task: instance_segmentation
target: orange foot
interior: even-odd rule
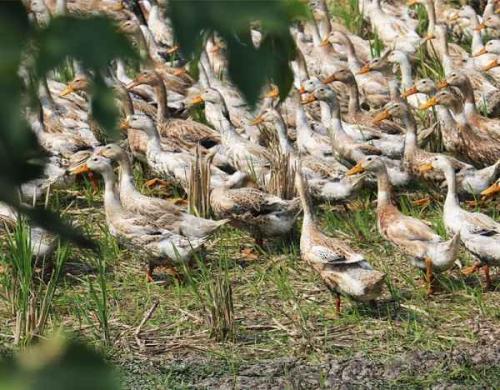
[[[414,205],[417,206],[424,207],[429,205],[431,201],[431,199],[430,197],[426,197],[424,198],[415,200],[411,202],[413,206]]]
[[[473,266],[466,267],[462,269],[462,274],[466,276],[468,276],[476,272],[480,269],[481,265],[481,263],[479,262],[477,262],[472,265]]]
[[[164,180],[157,178],[153,178],[153,179],[146,181],[145,184],[148,188],[152,188],[159,185],[160,186],[166,187],[168,186],[168,182]]]

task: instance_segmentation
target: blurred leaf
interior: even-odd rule
[[[0,388],[7,390],[43,390],[47,389],[56,390],[68,389],[79,390],[93,389],[98,390],[111,390],[119,388],[116,378],[111,368],[99,353],[80,342],[73,340],[67,341],[60,337],[55,337],[23,352],[16,360],[10,359],[0,364]]]
[[[281,99],[287,96],[292,84],[292,74],[288,63],[295,57],[294,42],[289,32],[289,26],[291,21],[297,18],[304,18],[309,16],[307,6],[298,0],[289,0],[261,1],[237,0],[229,1],[207,0],[202,2],[195,0],[185,0],[169,2],[169,13],[176,36],[184,55],[190,56],[200,49],[203,43],[203,33],[218,32],[225,41],[228,48],[229,75],[245,97],[250,106],[254,106],[265,83],[270,79],[279,86]],[[263,32],[263,40],[259,48],[255,48],[250,38],[250,25],[255,22],[259,22]]]
[[[114,140],[118,139],[119,133],[117,130],[119,111],[116,105],[114,92],[112,88],[108,87],[100,75],[96,75],[92,84],[90,92],[92,96],[92,113],[94,117],[105,130],[106,128],[106,139],[110,140],[114,139]]]

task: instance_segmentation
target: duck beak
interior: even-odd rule
[[[442,80],[437,83],[437,88],[439,89],[443,89],[449,87],[449,84],[446,80]]]
[[[279,97],[279,89],[275,86],[273,86],[271,90],[267,94],[266,92],[265,97],[270,98],[274,98],[272,99]]]
[[[303,104],[303,105],[312,103],[313,102],[317,100],[317,98],[315,96],[311,95],[310,96],[300,102]]]
[[[473,55],[473,57],[477,57],[487,53],[487,51],[484,46],[483,48],[481,48],[478,52]]]
[[[71,93],[75,92],[75,90],[71,83],[66,86],[66,88],[58,95],[61,97],[63,97],[69,95]]]
[[[128,84],[127,84],[125,88],[128,90],[129,90],[141,84],[138,81],[134,80],[133,81]]]
[[[330,44],[329,39],[329,37],[324,38],[319,45],[324,47],[329,45]]]
[[[483,68],[483,71],[489,71],[489,70],[494,68],[498,66],[500,66],[500,64],[497,59],[496,59],[492,61]]]
[[[500,192],[500,182],[498,181],[494,183],[491,186],[480,193],[485,199],[490,198],[494,196],[495,194]]]
[[[480,31],[486,28],[486,25],[484,23],[480,23],[477,27],[474,28],[475,31]]]
[[[166,53],[170,55],[173,54],[178,51],[180,47],[178,46],[180,45],[175,45],[173,46],[166,51]]]
[[[416,86],[413,86],[403,92],[401,95],[404,98],[406,98],[412,95],[417,93],[418,91]]]
[[[203,103],[204,101],[203,97],[200,95],[195,97],[191,100],[191,104],[194,105]]]
[[[362,166],[361,162],[359,162],[353,167],[349,170],[348,170],[346,174],[349,176],[353,176],[353,175],[365,172],[365,170]]]
[[[369,64],[365,64],[357,73],[357,75],[360,75],[365,74],[371,71],[371,68]]]
[[[421,165],[417,168],[418,170],[418,171],[422,173],[432,171],[433,169],[432,163],[426,163]]]
[[[76,175],[85,173],[90,172],[90,170],[86,163],[80,165],[69,169],[69,174],[72,175]]]
[[[185,75],[187,72],[185,68],[176,68],[173,72],[172,74],[177,77]]]
[[[251,125],[254,126],[258,125],[264,122],[264,120],[263,115],[260,115],[255,118],[255,119],[250,122]]]
[[[127,118],[123,120],[120,124],[119,128],[122,130],[126,130],[130,128],[130,124],[128,118]]]
[[[423,39],[422,43],[423,42],[424,43],[430,40],[432,40],[436,38],[437,37],[433,34],[427,34]]]
[[[409,7],[414,5],[418,3],[418,0],[408,0],[407,5]]]
[[[298,90],[299,94],[301,94],[301,95],[305,93],[306,93],[306,91],[304,87],[304,86],[301,85],[299,89]]]
[[[438,101],[439,100],[435,97],[432,97],[432,98],[428,100],[421,105],[420,105],[419,109],[421,110],[425,110],[439,104]]]
[[[375,125],[378,124],[384,120],[392,118],[391,117],[391,115],[389,111],[388,110],[384,110],[376,115],[373,119],[372,123]]]
[[[337,80],[335,76],[335,74],[334,76],[333,74],[329,76],[325,79],[324,79],[323,83],[325,84],[329,84]]]

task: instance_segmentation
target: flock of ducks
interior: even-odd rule
[[[125,62],[117,58],[107,81],[115,87],[117,104],[121,108],[123,141],[109,143],[93,117],[88,74],[75,62],[75,79],[65,85],[48,77],[40,86],[40,110],[28,114],[38,140],[52,157],[44,178],[21,189],[24,199],[37,199],[51,187],[67,187],[79,173],[94,172],[104,179],[104,210],[109,231],[124,246],[141,253],[148,263],[147,277],[151,280],[156,265],[187,263],[220,226],[227,224],[250,232],[260,246],[266,240],[289,235],[303,210],[300,244],[301,256],[337,295],[337,309],[341,294],[363,302],[374,300],[381,293],[386,275],[372,268],[364,254],[356,252],[342,237],[323,234],[314,213],[317,202],[343,203],[356,197],[362,188],[377,188],[377,222],[379,233],[409,259],[413,265],[425,271],[428,294],[433,292],[433,274],[451,269],[462,245],[477,261],[462,271],[467,274],[483,268],[488,288],[491,282],[489,267],[500,265],[500,224],[483,213],[466,211],[461,201],[494,197],[500,190],[500,44],[499,2],[489,0],[482,16],[468,5],[456,10],[441,0],[382,1],[366,0],[358,2],[363,19],[387,49],[378,58],[371,58],[371,42],[354,34],[332,19],[325,1],[310,1],[313,18],[290,27],[297,46],[297,57],[291,64],[295,79],[291,94],[280,103],[278,88],[270,84],[257,109],[252,112],[227,76],[226,46],[215,33],[208,38],[198,64],[199,81],[192,80],[178,50],[164,3],[151,0],[137,0],[137,7],[113,0],[87,1],[31,0],[29,8],[34,23],[43,24],[60,13],[97,12],[111,16],[147,60],[136,77],[130,79]],[[191,184],[202,178],[194,177],[192,168],[201,156],[207,167],[206,188],[214,220],[197,217],[169,200],[143,195],[135,186],[132,161],[140,161],[152,178],[147,185],[173,181],[189,193]],[[442,217],[449,239],[442,238],[423,220],[403,214],[394,201],[394,189],[419,181],[447,190]],[[446,75],[442,80],[414,79],[416,57],[422,51],[436,60]],[[296,192],[278,196],[269,189],[276,173],[276,155],[287,157],[278,161],[290,167],[282,180],[294,183]],[[427,31],[422,35],[416,32],[419,24],[411,7],[419,3],[427,13]],[[450,34],[471,38],[471,52],[450,41]],[[439,132],[444,151],[433,150],[425,143]],[[205,124],[188,117],[192,106],[203,108]],[[252,28],[252,39],[257,47],[263,33]],[[42,241],[39,234],[31,239],[34,250]],[[15,221],[16,216],[8,209],[0,214]],[[426,116],[432,120],[416,121],[415,115]],[[46,244],[43,251],[35,250],[40,257],[48,254]]]

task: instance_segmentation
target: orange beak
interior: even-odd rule
[[[384,120],[392,118],[391,117],[391,115],[389,111],[388,110],[384,110],[376,115],[374,118],[372,122],[374,125],[378,124]]]
[[[428,100],[421,105],[420,105],[419,109],[421,110],[425,110],[439,104],[438,100],[436,97],[432,97],[432,98]]]
[[[478,51],[478,52],[473,55],[473,57],[477,57],[487,53],[487,51],[484,47],[482,48]]]
[[[414,94],[418,93],[417,87],[415,86],[413,86],[403,92],[401,95],[404,98],[406,98]]]
[[[128,118],[125,119],[120,123],[119,128],[122,130],[126,130],[130,128],[130,124]]]
[[[75,90],[72,84],[70,82],[66,87],[59,95],[61,97],[63,97],[69,95],[71,93],[75,92]]]
[[[317,98],[315,96],[311,95],[310,96],[306,98],[307,99],[301,101],[301,102],[303,105],[312,103],[313,102],[317,100]]]
[[[173,75],[177,77],[181,76],[186,74],[187,72],[185,68],[177,68],[173,71]]]
[[[418,1],[416,0],[410,0],[407,2],[407,6],[409,7],[414,5],[418,3]]]
[[[365,74],[371,71],[371,68],[369,64],[365,64],[357,73],[357,75],[360,75]]]
[[[304,85],[303,87],[302,84],[298,90],[299,94],[303,94],[307,92],[306,91],[304,87]]]
[[[202,95],[194,97],[191,101],[191,104],[195,105],[196,104],[200,104],[204,102],[204,100],[202,96],[200,96]]]
[[[266,92],[265,97],[272,98],[274,99],[275,98],[279,97],[279,89],[275,86],[273,86],[271,90],[267,93]]]
[[[418,170],[418,171],[422,173],[432,171],[433,169],[432,163],[426,163],[421,165],[417,168]]]
[[[333,74],[329,76],[325,79],[324,79],[323,83],[325,84],[329,84],[337,80],[334,74]]]
[[[254,120],[249,123],[253,126],[254,126],[258,125],[264,122],[264,120],[263,115],[258,115],[260,116],[257,116]]]
[[[437,88],[439,89],[443,89],[449,87],[449,85],[447,81],[446,80],[442,80],[437,83]]]
[[[485,198],[490,198],[494,196],[495,194],[500,192],[500,181],[496,181],[498,182],[493,183],[490,187],[480,193]]]
[[[327,38],[325,38],[321,41],[320,46],[323,46],[324,47],[329,45],[330,44],[328,36]]]
[[[359,162],[353,167],[349,170],[348,170],[346,174],[349,176],[353,176],[353,175],[365,172],[365,170],[362,166],[361,162]]]
[[[483,71],[489,71],[489,70],[494,68],[498,66],[500,66],[500,64],[497,59],[496,59],[492,61],[487,65],[483,68]]]
[[[90,170],[86,163],[70,169],[69,172],[72,175],[76,175],[85,173],[90,172]]]
[[[486,25],[484,23],[480,23],[477,27],[474,28],[475,31],[480,31],[486,28]]]

